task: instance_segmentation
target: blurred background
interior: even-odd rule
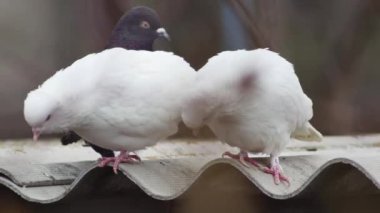
[[[32,1],[20,0],[0,0],[0,138],[6,139],[10,138],[31,137],[31,133],[23,118],[22,108],[27,92],[36,87],[59,69],[63,68],[89,53],[101,51],[104,47],[113,27],[124,12],[137,5],[145,5],[154,8],[158,13],[164,26],[173,39],[170,43],[156,42],[157,49],[170,50],[183,57],[197,70],[211,57],[222,50],[247,49],[267,47],[279,53],[293,63],[306,94],[313,98],[315,115],[312,122],[324,135],[380,132],[380,59],[380,0],[333,0],[329,1],[315,0],[304,1],[290,0],[204,0],[200,1],[188,0],[133,1],[123,0],[36,0]],[[189,133],[182,127],[179,135],[185,135]],[[209,136],[209,131],[205,130],[202,135]]]

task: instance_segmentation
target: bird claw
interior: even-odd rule
[[[115,160],[115,157],[102,157],[97,161],[99,161],[98,166],[98,167],[102,167],[106,166],[109,162],[111,162]]]
[[[243,155],[240,155],[239,158],[239,162],[244,166],[248,168],[252,167],[248,164]]]
[[[121,151],[119,155],[116,157],[104,157],[100,158],[100,161],[98,165],[99,167],[103,167],[107,165],[111,162],[115,162],[113,164],[113,170],[115,174],[118,174],[118,170],[120,162],[121,163],[136,163],[141,162],[141,158],[136,154],[132,154],[128,153],[125,151]]]
[[[134,159],[135,162],[141,162],[141,159],[137,154],[133,153],[134,154],[129,154],[129,157],[133,159]]]
[[[258,163],[257,161],[256,161],[252,158],[248,157],[248,154],[245,152],[241,152],[238,154],[232,154],[232,153],[227,151],[222,154],[222,157],[226,157],[227,156],[233,159],[237,160],[244,166],[251,169],[252,165],[260,169],[261,169],[261,167]]]
[[[273,165],[271,168],[267,167],[264,168],[263,171],[268,174],[271,174],[273,176],[275,184],[277,185],[281,182],[283,182],[290,186],[290,182],[288,178],[284,175],[282,170],[280,166],[278,165]]]
[[[252,168],[252,165],[258,168],[264,172],[273,176],[275,184],[277,185],[281,182],[284,182],[288,184],[286,185],[291,185],[289,180],[283,173],[282,169],[279,163],[278,159],[276,159],[271,167],[272,168],[261,166],[257,161],[252,158],[250,158],[246,152],[241,152],[238,154],[233,154],[230,152],[226,152],[222,154],[222,158],[227,156],[233,159],[237,160],[244,166],[248,168]]]

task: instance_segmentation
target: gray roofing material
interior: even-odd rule
[[[238,152],[236,148],[232,148],[219,142],[211,141],[172,140],[163,142],[146,150],[139,152],[143,159],[142,164],[125,164],[121,165],[122,174],[126,177],[121,180],[128,186],[135,185],[142,189],[146,194],[156,199],[163,200],[175,199],[186,191],[205,173],[216,168],[222,168],[227,172],[236,169],[247,178],[263,193],[275,199],[285,199],[293,197],[308,189],[310,183],[317,181],[320,174],[324,172],[335,173],[335,165],[346,165],[363,174],[372,184],[371,193],[380,193],[380,135],[369,135],[365,136],[356,136],[326,137],[322,143],[301,142],[297,141],[292,142],[284,153],[280,160],[284,170],[291,180],[291,185],[275,185],[271,176],[263,173],[254,168],[246,168],[234,160],[219,158],[224,151]],[[39,203],[53,203],[79,193],[86,193],[87,187],[97,187],[88,185],[93,179],[114,176],[109,169],[97,168],[95,160],[98,156],[87,147],[76,145],[63,147],[56,141],[46,141],[37,143],[26,141],[12,142],[14,141],[1,142],[0,153],[0,183],[12,190],[26,200]],[[361,186],[355,183],[355,176],[343,174],[343,176],[337,178],[347,182],[350,187],[345,191],[355,193]],[[262,163],[267,163],[264,155],[256,155]],[[105,178],[104,183],[110,180]],[[128,190],[127,186],[122,190]]]

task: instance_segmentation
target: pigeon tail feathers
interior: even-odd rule
[[[317,130],[316,130],[308,121],[304,127],[305,128],[297,129],[292,135],[293,138],[304,141],[312,141],[321,142],[323,139],[323,135]]]

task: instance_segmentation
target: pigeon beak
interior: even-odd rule
[[[39,128],[32,128],[33,136],[33,141],[38,141],[39,137],[41,133],[41,129]]]
[[[156,31],[158,36],[161,37],[163,37],[170,41],[171,40],[169,35],[164,28],[158,28]]]
[[[195,137],[197,137],[199,134],[199,129],[194,129],[193,132],[192,132]]]

